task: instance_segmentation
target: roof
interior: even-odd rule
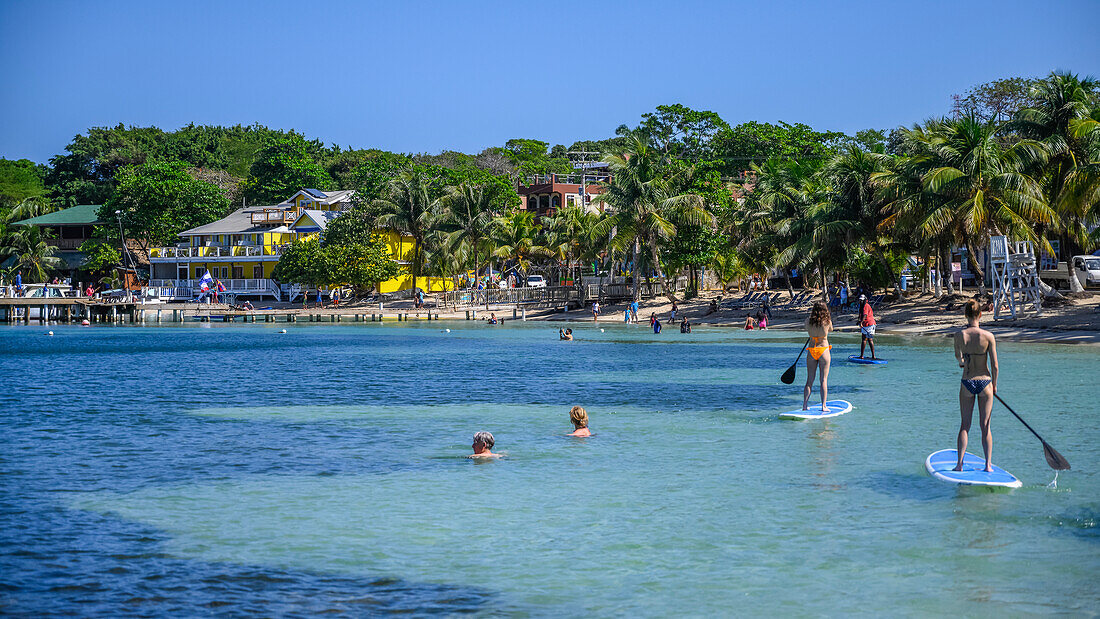
[[[303,194],[313,202],[326,205],[350,201],[352,197],[356,192],[352,190],[321,191],[316,189],[304,188],[297,192],[287,200],[287,203],[293,202],[297,196]]]
[[[17,225],[52,226],[57,225],[88,225],[106,223],[99,219],[97,212],[103,205],[79,205],[13,223]]]
[[[181,232],[179,236],[189,236],[227,234],[243,234],[267,232],[289,232],[290,230],[285,226],[272,227],[268,225],[253,225],[251,217],[252,213],[273,209],[280,209],[284,206],[251,206],[238,209],[226,217],[216,221]]]
[[[322,232],[326,229],[329,222],[342,214],[334,211],[326,211],[307,209],[303,209],[302,213],[290,227],[297,232]]]

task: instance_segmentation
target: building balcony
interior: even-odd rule
[[[166,262],[197,260],[223,260],[278,259],[288,245],[239,245],[237,246],[211,246],[193,247],[189,246],[169,247],[155,247],[150,249],[149,256],[151,261]]]
[[[254,225],[288,225],[294,222],[300,214],[297,208],[290,209],[266,209],[251,213],[251,223]]]

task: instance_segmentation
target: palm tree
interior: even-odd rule
[[[679,194],[672,190],[671,185],[660,173],[658,156],[647,143],[635,135],[629,135],[622,151],[607,156],[613,176],[604,193],[597,196],[597,201],[604,203],[611,214],[592,228],[593,238],[609,237],[608,247],[618,251],[633,251],[633,299],[640,300],[640,257],[644,254],[647,258],[649,268],[659,268],[661,245],[675,234],[677,222],[711,226],[714,217],[705,210],[702,197],[692,194]]]
[[[489,232],[489,242],[493,248],[491,255],[496,258],[503,258],[511,262],[513,267],[525,272],[529,269],[531,258],[551,257],[552,250],[536,242],[541,228],[534,223],[534,212],[517,210],[493,219]]]
[[[1073,273],[1071,256],[1086,250],[1091,243],[1089,237],[1090,214],[1095,203],[1082,188],[1089,184],[1090,164],[1095,165],[1098,136],[1088,127],[1096,122],[1090,116],[1096,104],[1096,91],[1100,84],[1091,77],[1081,78],[1073,74],[1057,72],[1036,83],[1030,92],[1036,106],[1020,111],[1008,127],[1023,137],[1041,142],[1050,156],[1034,173],[1042,184],[1044,197],[1059,216],[1055,223],[1066,259],[1071,291],[1078,293],[1084,291]]]
[[[490,225],[493,219],[492,204],[501,191],[500,186],[492,183],[478,184],[464,183],[448,188],[447,193],[433,204],[433,210],[437,213],[434,227],[445,234],[444,239],[445,245],[449,251],[464,251],[471,257],[476,277],[480,271],[480,260],[482,255],[489,256],[486,240]]]
[[[55,256],[57,249],[49,244],[44,238],[39,227],[31,225],[8,235],[0,249],[0,262],[10,258],[14,258],[13,270],[25,272],[25,280],[29,283],[36,283],[48,281],[50,272],[62,268],[64,264],[63,260]]]
[[[973,271],[979,280],[980,293],[984,294],[984,270],[977,258],[977,247],[988,245],[990,235],[1000,234],[1029,240],[1050,249],[1049,244],[1036,234],[1034,224],[1049,224],[1055,220],[1055,214],[1044,197],[1040,182],[1026,172],[1045,160],[1047,150],[1038,142],[1027,138],[1005,148],[998,139],[996,126],[969,116],[960,119],[933,121],[920,137],[924,140],[921,144],[930,169],[922,178],[923,188],[944,199],[937,213],[925,219],[924,224],[934,236],[954,227],[959,230]]]
[[[549,254],[558,264],[559,270],[570,269],[577,260],[594,259],[602,247],[591,234],[592,229],[601,218],[598,214],[591,212],[580,206],[570,206],[558,210],[556,214],[543,219],[544,246],[549,250]]]
[[[374,205],[382,211],[376,221],[378,226],[395,229],[413,238],[413,248],[410,264],[410,272],[414,281],[414,288],[422,273],[424,262],[424,244],[425,236],[430,228],[432,210],[429,183],[420,170],[415,168],[403,172],[390,182],[385,196],[374,201]]]

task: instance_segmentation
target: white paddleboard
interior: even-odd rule
[[[798,410],[781,413],[778,419],[791,420],[802,420],[826,418],[839,416],[851,411],[853,407],[851,403],[843,400],[829,400],[825,403],[830,411],[824,413],[820,404],[811,405],[807,410]]]
[[[954,484],[1015,488],[1021,487],[1022,483],[1014,476],[998,466],[994,465],[992,472],[985,472],[985,459],[968,452],[964,456],[963,471],[952,471],[957,463],[957,449],[948,449],[935,452],[928,456],[926,463],[926,469],[930,475],[939,480]]]

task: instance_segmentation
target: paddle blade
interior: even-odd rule
[[[1055,470],[1070,470],[1070,465],[1066,459],[1063,456],[1047,443],[1043,440],[1044,455],[1047,462],[1050,467]]]
[[[790,384],[794,381],[796,374],[796,370],[797,362],[788,368],[781,377],[781,381],[786,384]]]

